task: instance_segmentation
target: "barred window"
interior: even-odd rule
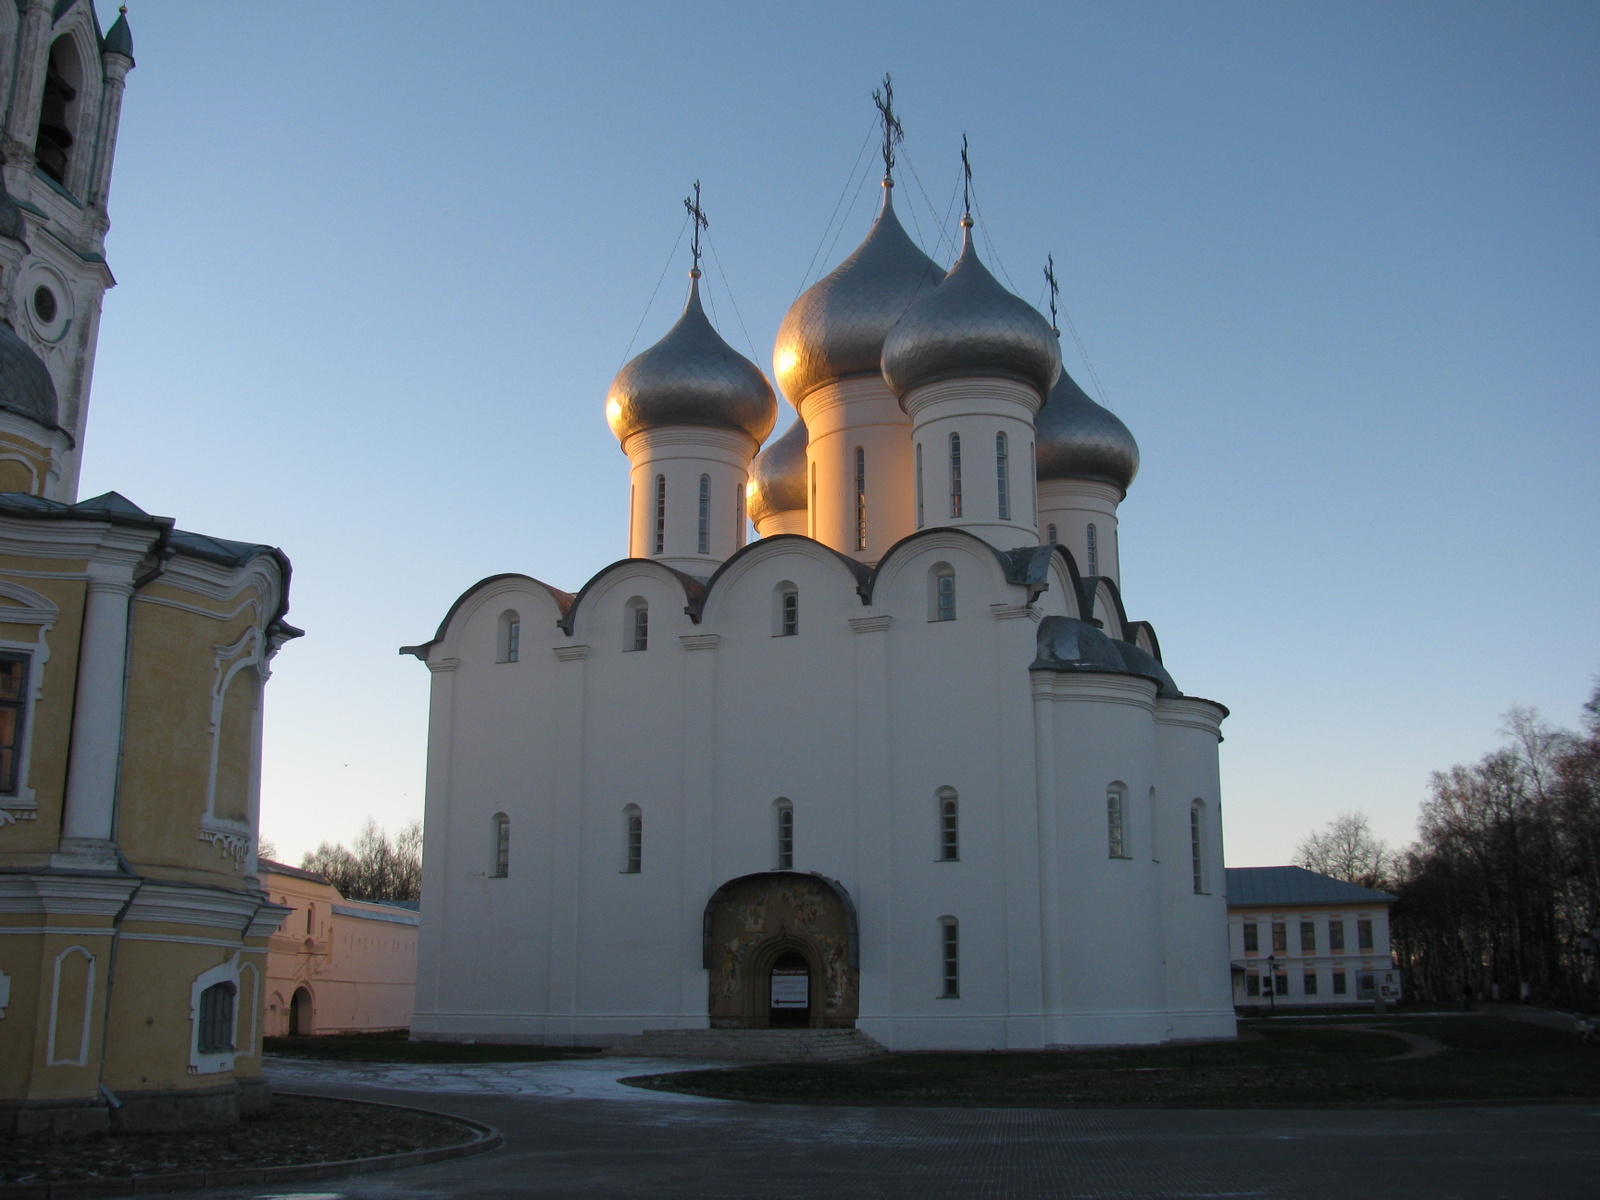
[[[1107,791],[1108,856],[1117,859],[1128,857],[1126,853],[1124,794],[1120,785],[1113,784]]]
[[[1091,522],[1087,527],[1087,552],[1088,574],[1093,577],[1099,575],[1098,561],[1097,527]]]
[[[864,551],[867,547],[866,484],[865,459],[864,448],[859,446],[855,450],[855,541],[857,551]]]
[[[793,870],[794,813],[792,803],[781,797],[775,804],[776,826],[776,867],[780,870]]]
[[[949,438],[950,502],[950,517],[962,517],[961,441],[959,433],[950,433]]]
[[[1001,520],[1009,520],[1011,515],[1007,435],[1000,431],[996,436],[996,459],[998,502],[998,515]]]
[[[654,537],[654,554],[664,554],[666,519],[665,507],[666,503],[666,483],[664,475],[657,475],[655,482]]]
[[[630,804],[624,810],[625,822],[624,873],[636,874],[642,872],[642,813],[638,806]]]
[[[938,800],[940,840],[940,861],[959,861],[959,831],[958,796],[955,790],[950,788],[941,788],[936,795]]]
[[[236,986],[233,982],[220,982],[202,990],[199,999],[199,1025],[197,1049],[202,1053],[225,1053],[234,1051],[233,1033]]]
[[[493,863],[491,877],[504,878],[508,876],[509,860],[510,825],[508,816],[504,813],[496,813],[491,822]]]
[[[699,500],[697,530],[697,552],[704,555],[710,554],[710,481],[708,475],[701,475],[699,483]]]
[[[960,998],[959,925],[956,918],[947,916],[940,919],[943,987],[941,998]]]
[[[956,596],[954,570],[948,563],[937,563],[930,569],[930,621],[948,621],[956,619]]]
[[[1191,841],[1191,856],[1194,894],[1205,894],[1208,890],[1207,865],[1204,846],[1205,835],[1203,817],[1204,802],[1197,798],[1191,805],[1190,823]]]
[[[919,529],[924,527],[925,521],[923,468],[923,450],[922,445],[919,441],[915,447],[915,487],[916,509],[916,525]]]
[[[642,597],[633,597],[626,606],[625,638],[625,649],[632,651],[643,651],[648,649],[649,635],[649,627],[648,604]]]

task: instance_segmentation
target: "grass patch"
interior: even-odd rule
[[[779,1064],[640,1077],[625,1081],[638,1086],[743,1100],[864,1105],[1034,1106],[1227,1106],[1350,1105],[1600,1097],[1600,1044],[1582,1045],[1572,1034],[1488,1017],[1367,1018],[1384,1029],[1420,1035],[1446,1046],[1434,1057],[1384,1061],[1411,1049],[1411,1044],[1388,1033],[1279,1019],[1242,1022],[1239,1042],[1079,1051],[896,1054],[849,1064]]]
[[[489,1063],[561,1060],[598,1054],[598,1048],[574,1048],[492,1043],[410,1042],[406,1030],[375,1033],[359,1033],[263,1038],[266,1054],[295,1058],[376,1063]]]

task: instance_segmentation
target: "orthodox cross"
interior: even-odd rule
[[[701,183],[697,180],[693,185],[694,193],[693,198],[684,198],[684,204],[693,225],[691,248],[693,260],[693,271],[699,275],[702,251],[700,237],[701,231],[709,227],[709,222],[700,204]]]
[[[882,154],[886,179],[892,178],[892,171],[895,161],[894,147],[903,140],[903,129],[899,119],[893,110],[893,100],[892,77],[886,72],[881,90],[874,89],[873,99],[881,120],[883,129]]]
[[[963,133],[961,152],[961,159],[963,174],[963,211],[969,218],[971,213],[970,197],[972,174],[968,153],[968,142],[967,135]]]
[[[1053,269],[1053,255],[1047,255],[1047,264],[1043,272],[1049,291],[1049,301],[1051,328],[1059,332],[1057,316],[1059,285]]]

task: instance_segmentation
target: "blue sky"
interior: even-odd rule
[[[303,3],[203,5],[144,0],[130,12],[138,60],[125,99],[107,252],[120,283],[106,298],[81,494],[114,489],[194,530],[283,546],[295,563],[292,619],[309,634],[280,653],[268,697],[263,830],[290,859],[322,838],[349,838],[368,814],[391,827],[421,813],[427,671],[395,648],[428,638],[455,595],[486,574],[521,570],[569,590],[625,551],[626,462],[603,422],[605,388],[625,357],[664,333],[682,299],[684,248],[650,303],[684,221],[680,199],[698,178],[712,222],[708,290],[723,335],[767,370],[778,321],[801,288],[854,247],[871,219],[870,91],[891,70],[907,133],[897,206],[928,250],[943,261],[961,133],[970,136],[986,260],[1028,300],[1039,301],[1043,256],[1054,253],[1065,304],[1094,370],[1065,342],[1067,368],[1136,433],[1144,464],[1121,511],[1124,590],[1131,616],[1153,621],[1179,686],[1230,705],[1222,763],[1229,861],[1284,862],[1297,839],[1343,810],[1363,808],[1389,839],[1408,840],[1429,773],[1492,748],[1503,710],[1522,703],[1572,725],[1600,667],[1600,412],[1600,71],[1600,10],[1589,4],[1366,3],[730,4]]]

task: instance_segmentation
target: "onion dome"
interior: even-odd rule
[[[1038,480],[1061,479],[1093,480],[1115,484],[1125,492],[1139,470],[1139,451],[1133,435],[1117,416],[1091,399],[1063,368],[1042,410],[1035,416],[1037,476]]]
[[[57,392],[48,368],[35,352],[17,335],[8,322],[0,320],[0,408],[28,417],[50,428],[57,427],[58,411]]]
[[[758,525],[769,517],[781,513],[807,510],[807,471],[808,430],[803,420],[797,419],[783,435],[762,450],[753,460],[746,492],[746,508],[750,519]]]
[[[622,443],[639,430],[671,426],[707,426],[742,431],[760,443],[770,434],[777,416],[776,395],[760,369],[725,342],[706,318],[699,296],[699,270],[693,270],[688,300],[678,321],[660,341],[628,362],[616,376],[607,395],[606,412],[611,431]]]
[[[1059,344],[1048,323],[1034,308],[1002,287],[979,260],[971,233],[971,217],[963,217],[964,239],[961,255],[941,284],[931,292],[917,298],[884,340],[880,369],[901,401],[918,386],[949,378],[1008,378],[1034,386],[1043,398],[1054,384],[1060,369]]]
[[[127,58],[133,63],[133,40],[127,18],[127,10],[125,5],[119,8],[119,16],[103,37],[101,47],[103,54],[117,54]]]
[[[935,289],[943,275],[938,265],[918,248],[899,223],[892,206],[892,182],[885,181],[882,208],[863,242],[837,268],[806,290],[788,311],[780,327],[774,351],[774,369],[779,386],[799,409],[808,393],[821,385],[849,376],[878,374],[884,338],[916,297]]]

